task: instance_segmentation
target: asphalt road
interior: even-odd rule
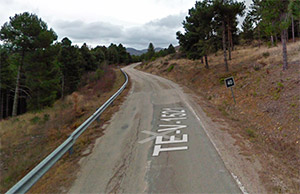
[[[132,88],[126,100],[112,119],[103,136],[98,140],[92,153],[81,161],[81,168],[76,180],[68,193],[140,193],[144,192],[151,193],[242,193],[226,167],[202,127],[201,120],[196,114],[194,110],[197,106],[190,103],[191,99],[178,85],[166,79],[133,69],[136,64],[124,68],[132,80]]]

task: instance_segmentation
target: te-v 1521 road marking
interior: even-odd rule
[[[161,135],[157,135],[155,139],[155,144],[152,156],[159,156],[160,153],[163,152],[173,151],[186,150],[188,149],[188,146],[175,146],[161,147],[164,145],[183,143],[187,143],[188,141],[188,134],[184,134],[179,138],[175,137],[175,135],[178,136],[182,131],[180,130],[186,129],[188,125],[181,124],[182,120],[186,120],[187,116],[186,111],[182,108],[163,108],[161,114],[161,119],[159,120],[166,122],[171,122],[175,121],[176,124],[169,124],[167,125],[163,124],[159,125],[159,129],[157,129],[157,132],[161,133],[162,132],[174,132],[177,134],[170,136],[168,140],[163,140],[163,138],[167,134],[163,133]]]

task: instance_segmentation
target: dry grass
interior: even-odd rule
[[[232,60],[228,62],[230,71],[226,72],[223,63],[223,55],[220,50],[216,55],[209,55],[209,70],[205,69],[203,64],[199,61],[194,61],[183,59],[176,60],[169,57],[159,59],[147,65],[143,65],[142,69],[152,73],[161,75],[188,87],[206,99],[202,104],[209,115],[216,119],[221,117],[231,124],[231,128],[227,130],[238,139],[240,136],[249,140],[252,142],[250,153],[261,160],[264,165],[261,174],[261,178],[270,192],[294,192],[299,191],[300,179],[299,171],[300,153],[299,145],[300,135],[299,127],[300,125],[300,83],[300,42],[293,43],[289,43],[288,50],[289,69],[282,72],[282,63],[281,46],[270,48],[263,46],[261,48],[248,46],[239,46],[232,52]],[[237,104],[234,105],[230,90],[225,87],[223,79],[234,75],[236,85],[233,89],[236,97]],[[171,71],[167,71],[171,64],[176,64]],[[243,147],[243,139],[236,141]]]
[[[48,108],[36,113],[27,113],[23,115],[0,122],[0,132],[1,142],[0,147],[1,151],[0,170],[0,178],[1,182],[0,187],[0,192],[3,193],[12,186],[59,145],[87,118],[113,94],[117,91],[124,82],[124,77],[120,71],[114,71],[108,68],[106,73],[100,80],[92,82],[71,95],[67,96],[64,101],[58,100],[52,108]],[[37,185],[32,188],[31,192],[36,193],[45,193],[45,191],[52,193],[62,192],[61,188],[70,185],[75,173],[78,166],[77,162],[86,148],[90,146],[95,139],[103,135],[103,130],[101,127],[103,123],[108,121],[114,111],[118,109],[118,105],[121,101],[119,98],[116,103],[105,111],[101,117],[101,123],[94,122],[82,136],[78,140],[75,145],[75,153],[71,155],[66,154],[43,178]]]

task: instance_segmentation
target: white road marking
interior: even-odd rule
[[[153,156],[158,156],[160,152],[169,151],[176,151],[183,150],[187,150],[188,148],[187,146],[177,147],[171,147],[165,148],[161,148],[161,145],[155,145],[153,153],[152,157]]]
[[[183,134],[182,139],[176,140],[174,135],[172,136],[170,136],[169,140],[165,141],[163,141],[163,137],[161,136],[157,136],[156,139],[155,144],[164,144],[179,143],[184,143],[188,142],[188,136],[187,134]]]
[[[162,114],[161,116],[165,118],[181,117],[185,117],[187,115],[184,113],[173,113],[168,115],[166,114]]]
[[[177,118],[169,118],[159,119],[163,121],[167,121],[180,120],[185,120],[188,118],[186,117],[181,117]]]
[[[187,119],[186,115],[187,117],[186,111],[182,108],[163,108],[161,112],[161,121],[165,121],[169,122],[171,121],[175,121],[177,125],[159,125],[159,130],[158,128],[157,132],[166,132],[162,134],[164,134],[167,132],[175,132],[178,136],[181,132],[180,128],[181,129],[187,128],[187,125],[178,125],[182,123],[181,122],[180,120],[185,120]],[[160,152],[171,151],[184,150],[188,149],[188,146],[175,147],[161,148],[162,144],[188,143],[188,134],[184,134],[183,133],[182,138],[183,139],[177,138],[173,135],[168,138],[166,138],[162,135],[156,135],[155,146],[153,152],[153,156],[158,156]],[[163,136],[166,139],[168,140],[163,140]]]
[[[173,131],[184,128],[187,128],[187,125],[159,125],[159,127],[167,127],[169,128],[159,129],[156,131],[160,132],[168,131],[172,130]]]
[[[138,142],[138,143],[142,144],[150,141],[153,140],[158,136],[163,136],[164,138],[168,138],[170,137],[166,135],[170,133],[171,133],[175,130],[171,131],[167,131],[163,133],[158,133],[150,131],[147,131],[145,130],[140,132],[147,134],[152,135],[152,136],[142,140]]]

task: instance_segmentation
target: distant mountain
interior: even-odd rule
[[[156,49],[155,47],[155,52],[160,52],[158,51],[165,49],[163,48],[157,47]]]
[[[134,55],[139,56],[147,52],[147,49],[138,50],[133,48],[126,48],[127,52],[131,54],[129,55]],[[157,47],[156,49],[155,47],[155,52],[157,52],[163,49],[164,48]]]
[[[147,52],[147,50],[146,49],[142,50],[138,50],[133,48],[126,48],[127,52],[131,54],[129,55],[134,55],[138,56],[142,55],[142,54]]]

